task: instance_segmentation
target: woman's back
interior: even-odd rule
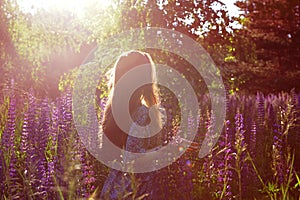
[[[115,160],[116,156],[122,160],[126,167],[136,164],[138,168],[142,165],[148,169],[153,168],[152,172],[140,173],[128,173],[114,169],[111,170],[101,192],[101,199],[108,199],[110,200],[119,199],[190,199],[190,187],[191,179],[187,177],[182,177],[185,168],[175,164],[156,171],[157,159],[162,157],[161,152],[155,150],[162,147],[164,130],[162,127],[162,120],[158,109],[151,109],[151,121],[149,114],[149,108],[154,107],[158,107],[160,104],[158,91],[158,87],[155,80],[156,78],[155,66],[149,54],[137,51],[131,51],[122,55],[117,61],[114,68],[111,92],[107,103],[103,121],[103,131],[107,138],[119,148],[120,154],[112,156],[106,155],[111,161]],[[127,88],[139,81],[134,78],[138,76],[132,76],[129,80],[123,77],[136,69],[143,69],[139,71],[139,79],[144,79],[149,81],[149,83],[136,88],[132,94],[129,94],[130,88]],[[179,183],[184,186],[184,190],[178,190]],[[116,122],[124,126],[121,131]],[[172,145],[172,148],[178,150],[178,145]],[[125,87],[122,89],[118,88],[118,84]],[[159,133],[152,136],[157,130],[161,130]],[[170,159],[169,155],[162,158]],[[150,154],[141,154],[150,151]],[[125,96],[131,96],[127,100]],[[130,116],[127,116],[128,109]],[[139,136],[146,136],[143,139]],[[108,147],[112,143],[107,143]],[[112,109],[115,111],[113,115]],[[131,117],[133,122],[129,120]],[[126,150],[123,155],[124,148]],[[176,162],[182,160],[180,158]],[[103,144],[104,149],[106,144]]]
[[[111,200],[116,199],[135,199],[139,197],[143,199],[157,199],[162,191],[159,191],[160,188],[158,179],[157,172],[139,173],[140,174],[127,173],[113,169],[112,169],[103,187],[101,195],[101,199],[107,199]],[[146,152],[150,144],[151,139],[147,138],[139,138],[129,135],[128,134],[125,150],[129,152],[142,153]],[[146,106],[142,105],[136,111],[133,116],[135,123],[141,126],[146,126],[149,121],[149,116],[148,114],[149,110]],[[134,123],[131,128],[131,131],[135,125]],[[124,160],[128,159],[125,154]]]

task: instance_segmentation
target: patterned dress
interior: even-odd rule
[[[106,200],[127,199],[144,199],[142,200],[151,199],[160,199],[159,194],[160,196],[159,186],[157,182],[157,172],[140,173],[136,174],[131,173],[127,173],[113,169],[112,168],[103,186],[100,198]],[[146,140],[134,137],[129,134],[127,140],[126,146],[126,150],[132,152],[142,153],[146,152],[145,144]],[[148,120],[148,107],[142,106],[137,109],[137,111],[133,117],[136,122],[131,126],[130,131],[135,131],[136,123],[140,125],[146,125]]]

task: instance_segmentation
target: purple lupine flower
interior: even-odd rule
[[[30,178],[28,175],[29,168],[31,164],[30,163],[31,159],[30,161],[29,144],[30,146],[29,137],[29,122],[28,124],[29,118],[28,120],[29,116],[28,109],[24,114],[22,128],[21,135],[20,148],[21,158],[20,169],[22,169],[21,174],[22,172],[22,176],[27,180],[30,180]],[[20,198],[27,198],[25,194],[28,192],[26,191],[23,192],[24,196],[20,196]],[[31,185],[28,182],[25,182],[26,186]]]
[[[50,115],[50,110],[49,103],[47,98],[45,98],[42,102],[42,107],[41,111],[40,122],[38,131],[39,131],[38,135],[39,139],[39,150],[40,150],[42,155],[44,155],[44,152],[46,148],[49,139],[50,133],[50,126],[51,122]]]
[[[28,97],[28,107],[27,114],[28,112],[28,117],[27,122],[28,120],[28,126],[25,128],[28,129],[28,149],[26,159],[27,157],[27,163],[29,164],[33,164],[34,162],[36,150],[34,144],[35,146],[36,140],[36,136],[38,120],[37,119],[38,112],[37,105],[37,101],[34,95],[33,89],[30,89]]]
[[[268,123],[270,127],[272,127],[275,121],[275,114],[274,109],[272,104],[269,104],[268,109]]]
[[[16,168],[15,170],[16,165],[15,144],[14,145],[15,140],[15,136],[16,116],[16,100],[14,94],[10,95],[10,99],[8,111],[8,115],[6,124],[2,137],[2,142],[4,159],[9,162],[8,163],[9,165],[5,167],[8,171],[9,176],[7,177],[9,182],[13,184],[9,185],[8,185],[10,193],[11,196],[14,193],[13,188],[17,185],[13,185],[14,182],[11,180],[16,179],[17,175]]]
[[[91,161],[91,160],[88,155],[85,151],[81,151],[81,155],[82,173],[82,177],[83,181],[82,184],[83,184],[82,193],[84,198],[88,198],[94,191],[96,189],[95,182],[96,182],[95,175]]]
[[[205,183],[209,189],[212,187],[213,187],[214,183],[212,182],[214,174],[216,174],[215,169],[216,171],[215,164],[213,158],[212,146],[212,142],[214,133],[214,124],[215,122],[213,114],[212,113],[210,117],[208,113],[208,118],[206,124],[206,130],[207,130],[205,138],[207,139],[208,144],[201,144],[203,145],[201,146],[206,145],[206,148],[210,148],[210,152],[209,154],[204,160],[203,168],[205,176]]]
[[[17,161],[15,151],[16,151],[15,142],[15,138],[16,116],[16,97],[13,91],[13,89],[11,93],[9,96],[9,105],[7,119],[6,124],[4,130],[2,134],[2,141],[3,153],[4,159],[8,165],[9,166],[4,166],[7,171],[6,178],[9,195],[11,198],[15,198],[14,196],[18,195],[16,190],[18,186],[18,175],[16,169]],[[12,80],[12,87],[13,85],[14,84]]]
[[[20,149],[23,154],[26,154],[28,150],[29,146],[28,142],[29,136],[29,125],[28,120],[29,116],[28,112],[25,112],[24,115],[23,123],[22,127],[21,138]]]
[[[242,152],[246,146],[246,144],[244,140],[244,132],[245,134],[244,126],[244,122],[243,122],[244,120],[242,114],[236,114],[235,121],[235,126],[236,124],[235,129],[236,133],[235,138],[235,146],[236,150],[240,150]]]
[[[264,123],[265,119],[264,121],[265,113],[265,107],[264,109],[265,104],[264,99],[264,95],[262,93],[258,93],[257,96],[257,107],[258,115],[257,113],[258,124],[257,124],[260,130],[263,127]]]
[[[242,114],[237,113],[235,117],[235,139],[234,148],[235,152],[234,156],[235,160],[235,167],[234,167],[237,173],[238,183],[239,199],[242,199],[242,191],[245,190],[245,186],[243,181],[242,180],[242,174],[243,174],[242,170],[244,166],[245,162],[246,152],[247,143],[246,145],[245,141],[244,132],[245,134],[244,126],[244,122]]]
[[[49,150],[51,153],[50,157],[48,161],[47,167],[46,178],[48,180],[46,180],[48,191],[48,199],[55,199],[55,194],[53,190],[51,189],[55,186],[53,177],[56,175],[56,172],[55,172],[57,164],[58,164],[58,158],[56,153],[57,141],[57,136],[59,129],[59,121],[58,109],[54,102],[52,102],[51,105],[51,122],[50,133],[49,137],[51,138],[50,142],[50,146]]]
[[[297,106],[299,109],[300,105],[300,92],[298,95],[297,103],[298,102]]]
[[[297,98],[298,98],[294,88],[293,88],[290,93],[291,98],[292,102],[291,100],[292,105],[295,105],[296,107],[297,103]]]
[[[12,151],[13,151],[15,135],[16,117],[16,100],[14,96],[13,95],[10,97],[7,120],[2,136],[2,144],[4,148],[4,154],[8,155],[6,156],[11,156]]]
[[[210,117],[209,117],[207,122],[206,124],[206,128],[207,130],[205,138],[207,138],[207,144],[203,144],[202,149],[204,145],[207,145],[207,149],[208,147],[211,151],[212,149],[213,142],[215,138],[216,137],[214,127],[215,129],[215,122],[216,122],[214,113],[210,113]]]
[[[58,114],[58,125],[56,139],[56,153],[58,162],[56,164],[56,172],[57,184],[61,187],[66,187],[67,183],[65,182],[63,178],[64,174],[64,168],[63,164],[66,158],[65,153],[65,151],[67,143],[67,132],[69,131],[70,127],[68,122],[67,122],[65,114],[66,114],[66,98],[67,97],[63,96],[59,98],[58,98],[56,102],[56,106],[58,111],[57,116]]]
[[[36,163],[38,156],[34,145],[38,142],[37,141],[35,137],[37,120],[36,119],[37,114],[36,101],[34,94],[32,89],[31,88],[28,94],[28,105],[23,117],[23,121],[21,133],[20,149],[21,155],[20,159],[21,157],[20,167],[22,175],[25,180],[24,184],[26,184],[25,188],[35,187],[33,186],[37,184],[37,177],[35,176],[36,172]],[[25,196],[31,192],[25,189],[24,189],[23,193],[25,199],[26,198],[28,197]],[[20,198],[23,198],[21,195]]]
[[[66,89],[66,94],[64,95],[59,99],[57,104],[59,104],[58,107],[60,112],[58,113],[59,115],[59,128],[58,139],[57,137],[58,143],[57,149],[60,159],[63,155],[63,149],[64,149],[67,138],[67,133],[71,131],[72,129],[72,102],[71,93],[70,89]]]
[[[282,184],[284,181],[285,171],[285,167],[283,151],[283,139],[282,134],[280,130],[280,125],[275,125],[275,129],[274,132],[275,134],[273,139],[274,139],[273,145],[272,148],[272,171],[273,169],[275,181],[278,181],[279,184]]]
[[[257,128],[255,122],[256,121],[252,121],[251,129],[250,140],[249,148],[250,152],[253,157],[255,156],[256,148],[256,140]]]
[[[36,144],[36,154],[35,152],[37,164],[37,170],[35,174],[35,176],[37,179],[34,185],[37,190],[37,198],[46,198],[47,194],[47,184],[48,186],[47,179],[47,161],[45,156],[45,152],[49,138],[50,128],[50,110],[47,97],[42,101],[41,106],[41,110],[38,127],[36,134],[34,138],[38,140]]]
[[[218,164],[217,185],[217,195],[218,193],[220,199],[232,199],[232,194],[230,182],[231,182],[233,177],[232,166],[233,159],[232,154],[231,143],[229,139],[230,132],[229,129],[229,124],[230,124],[229,120],[226,120],[225,125],[225,132],[224,137],[220,138],[219,143],[219,148],[220,146],[222,153],[219,155],[220,159],[218,160]]]
[[[65,97],[63,96],[59,98],[58,99],[56,103],[58,108],[58,116],[59,118],[58,123],[59,121],[58,127],[59,125],[58,129],[59,131],[57,135],[57,151],[60,156],[63,151],[62,148],[63,150],[65,139],[65,132],[67,132],[67,127],[64,113],[65,111]]]
[[[259,180],[257,177],[257,175],[250,162],[246,162],[244,165],[243,172],[243,191],[248,191],[250,186],[259,184]],[[256,151],[257,145],[256,146],[257,138],[257,129],[256,124],[254,119],[251,124],[250,136],[249,143],[249,151],[251,158],[255,158],[257,150]],[[249,184],[250,183],[252,184]]]
[[[65,103],[63,108],[64,110],[64,114],[63,112],[64,118],[69,127],[71,125],[72,119],[72,100],[71,89],[69,88],[67,88],[65,98]]]

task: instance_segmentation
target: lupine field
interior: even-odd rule
[[[89,141],[100,138],[90,138],[96,127],[76,127],[75,122],[98,118],[98,123],[91,124],[100,127],[110,88],[109,77],[105,73],[110,70],[120,54],[133,49],[149,52],[155,64],[167,65],[177,70],[193,89],[199,104],[199,117],[197,133],[191,146],[181,157],[165,168],[155,171],[162,200],[300,200],[300,11],[300,0],[104,0],[0,0],[0,200],[98,200],[111,169],[96,159],[83,144],[78,130],[85,130]],[[178,140],[181,116],[180,103],[171,89],[160,85],[159,91],[161,106],[165,109],[164,128],[158,136],[160,144],[165,145]],[[226,89],[226,115],[222,132],[215,146],[210,145],[217,136],[215,128],[218,120],[218,115],[211,111],[212,102],[207,92],[218,92],[221,88],[216,79],[206,82],[205,75],[199,74],[201,70],[209,75],[220,76]],[[83,101],[90,97],[83,92],[99,78],[94,98],[94,108],[86,107],[78,114],[76,104],[88,105]],[[140,185],[131,173],[130,179],[132,190],[119,199],[146,200],[147,193],[137,197]],[[170,81],[179,92],[185,103],[191,99],[176,77]],[[201,146],[206,138],[212,150],[203,158],[198,158]],[[188,118],[188,129],[195,125],[195,119]],[[195,44],[185,46],[184,36]],[[147,36],[147,32],[155,28],[157,32]],[[126,34],[141,29],[140,34]],[[204,49],[199,52],[194,49],[200,45]],[[169,30],[166,38],[161,30]],[[165,77],[157,71],[158,77]],[[97,115],[90,115],[92,110]],[[209,54],[207,58],[202,53]],[[200,62],[195,65],[197,58]]]
[[[253,96],[235,95],[227,95],[227,114],[223,132],[216,145],[204,159],[199,159],[196,152],[187,152],[181,158],[161,172],[167,187],[168,194],[167,199],[300,199],[300,155],[299,148],[300,142],[299,121],[300,95],[292,91],[288,93],[284,93],[264,95],[260,92]],[[5,91],[5,97],[1,99],[0,160],[0,189],[1,199],[97,199],[109,170],[86,151],[77,134],[72,119],[72,102],[71,89],[66,89],[62,96],[56,99],[38,99],[32,90],[21,94],[8,86]],[[200,106],[202,109],[198,132],[195,141],[200,143],[204,136],[214,134],[212,127],[214,116],[209,114],[208,108],[203,100]],[[185,194],[184,190],[192,189],[192,194]]]

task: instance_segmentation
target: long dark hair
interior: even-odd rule
[[[117,60],[111,72],[111,90],[109,98],[104,112],[104,116],[102,124],[103,131],[110,141],[114,144],[120,148],[125,148],[128,135],[123,131],[119,128],[114,119],[112,112],[112,98],[114,97],[115,93],[114,87],[123,75],[130,70],[140,65],[144,65],[149,66],[149,70],[147,70],[152,80],[152,84],[147,84],[140,87],[134,92],[130,99],[129,104],[129,112],[133,117],[133,115],[139,107],[143,105],[149,108],[154,105],[159,104],[158,89],[156,82],[156,73],[155,66],[149,54],[144,52],[134,50],[122,54]],[[155,119],[157,124],[161,127],[161,119],[158,110]],[[129,123],[128,127],[131,125]]]

